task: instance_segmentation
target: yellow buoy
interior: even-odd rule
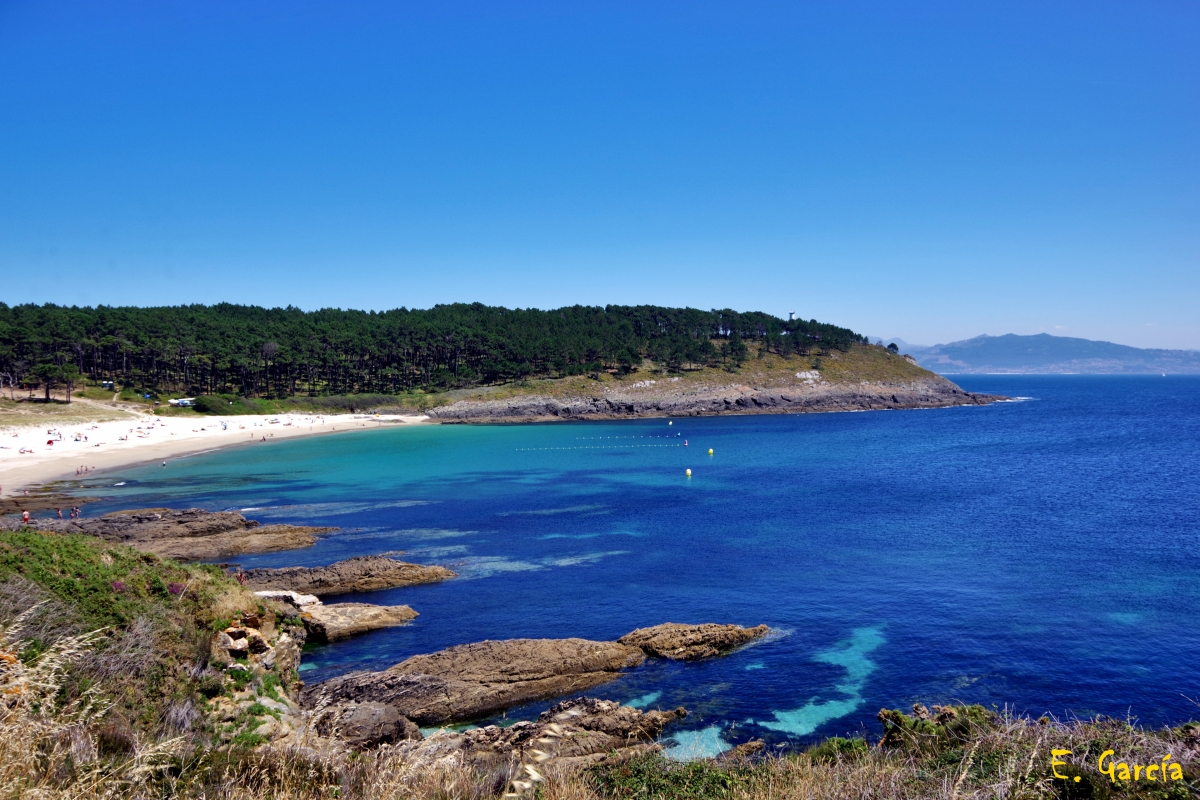
[[[709,448],[708,453],[710,456],[714,453],[713,449]]]
[[[686,470],[686,475],[689,477],[691,477],[692,473],[691,469],[690,468]]]

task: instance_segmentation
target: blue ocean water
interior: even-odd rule
[[[320,565],[357,554],[401,553],[406,560],[449,565],[462,575],[457,580],[340,599],[412,605],[421,615],[413,624],[306,652],[301,674],[310,683],[351,670],[383,668],[414,654],[489,638],[578,636],[606,640],[661,621],[768,623],[771,636],[724,658],[689,664],[653,660],[593,694],[649,707],[690,709],[670,744],[681,758],[759,736],[779,745],[877,729],[878,709],[955,701],[984,703],[1031,714],[1132,716],[1149,725],[1199,717],[1200,611],[1200,377],[960,376],[964,388],[1027,399],[982,408],[503,426],[424,426],[252,445],[103,476],[112,498],[87,513],[155,505],[241,510],[262,521],[339,526],[311,549],[241,558],[243,566]],[[549,703],[509,711],[509,720],[534,715]]]

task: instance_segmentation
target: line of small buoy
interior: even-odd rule
[[[618,436],[596,437],[575,437],[576,440],[597,440],[620,439],[653,438],[679,438],[678,435],[673,436],[643,435],[636,436]]]

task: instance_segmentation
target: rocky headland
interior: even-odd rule
[[[456,577],[456,573],[444,567],[412,564],[384,556],[358,556],[321,567],[257,568],[238,573],[246,586],[255,590],[283,590],[320,596],[357,592],[366,592],[434,582]]]
[[[900,380],[829,380],[813,369],[785,375],[769,374],[761,381],[717,383],[711,380],[700,383],[667,378],[617,383],[598,383],[592,392],[554,395],[537,393],[498,399],[466,399],[428,410],[429,417],[442,422],[526,422],[580,419],[616,419],[646,417],[681,417],[729,414],[800,413],[931,408],[969,405],[985,405],[1007,398],[968,392],[942,377],[929,373]]]
[[[100,517],[68,519],[36,518],[24,524],[19,517],[0,517],[0,530],[18,530],[27,525],[38,530],[59,533],[77,533],[95,536],[111,543],[127,545],[139,550],[180,561],[226,558],[233,556],[305,548],[315,543],[318,534],[329,532],[336,528],[286,525],[262,525],[235,512],[212,512],[199,509],[180,510],[160,508],[114,512]]]

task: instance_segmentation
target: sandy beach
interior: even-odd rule
[[[0,429],[0,496],[11,496],[47,482],[78,477],[80,468],[89,468],[88,475],[147,462],[163,461],[234,445],[265,446],[284,439],[398,425],[426,424],[431,420],[424,416],[342,414],[338,415],[290,414],[272,415],[165,417],[129,412],[127,417],[115,420],[58,424],[48,419],[45,423]]]

